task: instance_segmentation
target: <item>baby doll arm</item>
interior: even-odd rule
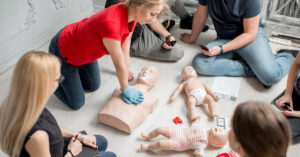
[[[204,86],[207,93],[208,94],[213,97],[214,100],[217,101],[219,100],[219,98],[209,87],[205,84],[202,85]]]
[[[182,82],[176,89],[173,93],[169,101],[169,103],[172,103],[179,94],[180,92],[181,94],[181,90],[182,91],[184,86]]]
[[[198,142],[194,142],[191,146],[191,149],[194,149],[193,155],[195,156],[193,157],[204,157],[205,155],[205,154],[204,150],[206,146],[206,144],[199,141]]]

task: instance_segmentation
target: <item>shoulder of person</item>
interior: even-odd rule
[[[25,148],[30,147],[40,147],[45,145],[49,145],[49,137],[47,132],[42,130],[38,130],[32,134],[28,140],[25,146],[27,147]]]
[[[25,145],[25,148],[28,153],[31,157],[38,157],[42,156],[45,157],[49,157],[51,156],[50,152],[49,139],[47,132],[42,130],[36,130],[38,131],[34,132]]]
[[[32,134],[29,139],[28,142],[33,141],[31,142],[38,143],[44,143],[45,141],[49,141],[49,137],[47,132],[43,130],[38,130]]]

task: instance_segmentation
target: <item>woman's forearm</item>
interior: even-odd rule
[[[295,83],[297,78],[300,71],[300,57],[298,54],[294,61],[290,69],[288,76],[286,90],[285,94],[291,96],[292,96],[293,88],[293,87]]]

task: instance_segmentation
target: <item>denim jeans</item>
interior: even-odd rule
[[[65,104],[69,106],[71,108],[76,110],[81,108],[84,104],[85,103],[85,99],[84,90],[89,91],[93,91],[97,90],[100,86],[100,82],[101,82],[99,66],[97,62],[97,60],[87,64],[79,66],[75,66],[66,62],[68,60],[63,58],[62,57],[60,51],[58,47],[58,38],[62,30],[60,30],[52,39],[49,48],[49,52],[55,55],[59,58],[60,58],[62,64],[61,67],[61,73],[65,78],[63,82],[59,84],[59,86],[55,92],[54,95]]]
[[[99,152],[100,150],[100,157],[116,157],[116,155],[112,152],[106,151],[108,143],[107,139],[104,136],[100,135],[95,135],[96,139],[96,144],[98,147]],[[65,142],[64,149],[64,154],[68,153],[67,152],[68,146],[71,138],[64,138],[64,144]],[[87,146],[83,146],[82,150],[83,149],[84,150]]]
[[[98,147],[99,152],[100,150],[100,157],[116,157],[116,155],[112,152],[110,152],[106,151],[108,143],[106,138],[104,136],[100,135],[95,135],[96,139],[96,144]]]
[[[198,73],[206,75],[211,75],[220,76],[224,75],[229,76],[236,76],[249,77],[254,75],[265,85],[272,85],[278,82],[287,74],[294,59],[293,55],[286,53],[281,53],[276,56],[273,55],[271,48],[268,42],[268,39],[264,31],[263,27],[259,27],[256,39],[247,45],[241,48],[215,56],[210,57],[203,54],[201,52],[194,57],[193,62],[193,66]],[[217,45],[223,45],[232,40],[230,40],[217,38],[216,40],[206,45],[209,49],[210,48]]]

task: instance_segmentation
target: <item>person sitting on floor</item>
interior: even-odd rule
[[[175,23],[175,21],[171,20],[169,26],[167,20],[163,22],[163,26],[158,19],[156,22],[149,24],[141,24],[137,23],[132,35],[131,44],[130,55],[136,57],[141,57],[148,58],[161,61],[169,61],[174,62],[180,60],[184,55],[184,51],[182,47],[176,44],[171,46],[167,44],[167,41],[176,41],[175,37],[170,34],[170,29]],[[182,0],[168,0],[168,4],[170,8],[175,14],[181,18],[180,24],[180,28],[188,29],[192,29],[192,24],[193,16],[189,15],[189,14],[185,8]],[[109,7],[120,2],[120,0],[106,0],[105,8]],[[206,25],[203,31],[206,31],[210,28]],[[140,0],[140,3],[143,3],[143,0]]]
[[[252,101],[248,101],[238,105],[235,110],[231,122],[231,129],[229,133],[229,143],[232,150],[238,153],[242,157],[286,157],[286,154],[291,141],[291,136],[289,123],[288,123],[286,118],[283,115],[272,108],[271,104],[263,102]]]
[[[77,156],[80,152],[88,147],[100,150],[100,157],[117,157],[114,153],[105,151],[107,147],[107,141],[105,137],[100,135],[94,135],[90,134],[86,135],[68,130],[61,127],[57,124],[56,120],[45,106],[49,98],[54,92],[58,86],[58,84],[62,82],[64,77],[60,74],[61,63],[57,57],[48,53],[36,50],[33,50],[26,53],[21,57],[16,66],[13,74],[9,93],[1,105],[0,110],[0,146],[3,151],[11,157],[64,157],[72,157]],[[69,143],[64,143],[64,138],[72,138]],[[66,151],[63,147],[67,147]]]
[[[284,106],[284,105],[288,104],[292,110],[291,111],[285,110],[281,113],[289,117],[289,121],[291,125],[293,143],[299,143],[300,141],[300,77],[298,76],[300,72],[300,54],[298,53],[297,57],[293,63],[289,72],[287,82],[286,89],[283,96],[276,101],[276,104],[280,106]]]

